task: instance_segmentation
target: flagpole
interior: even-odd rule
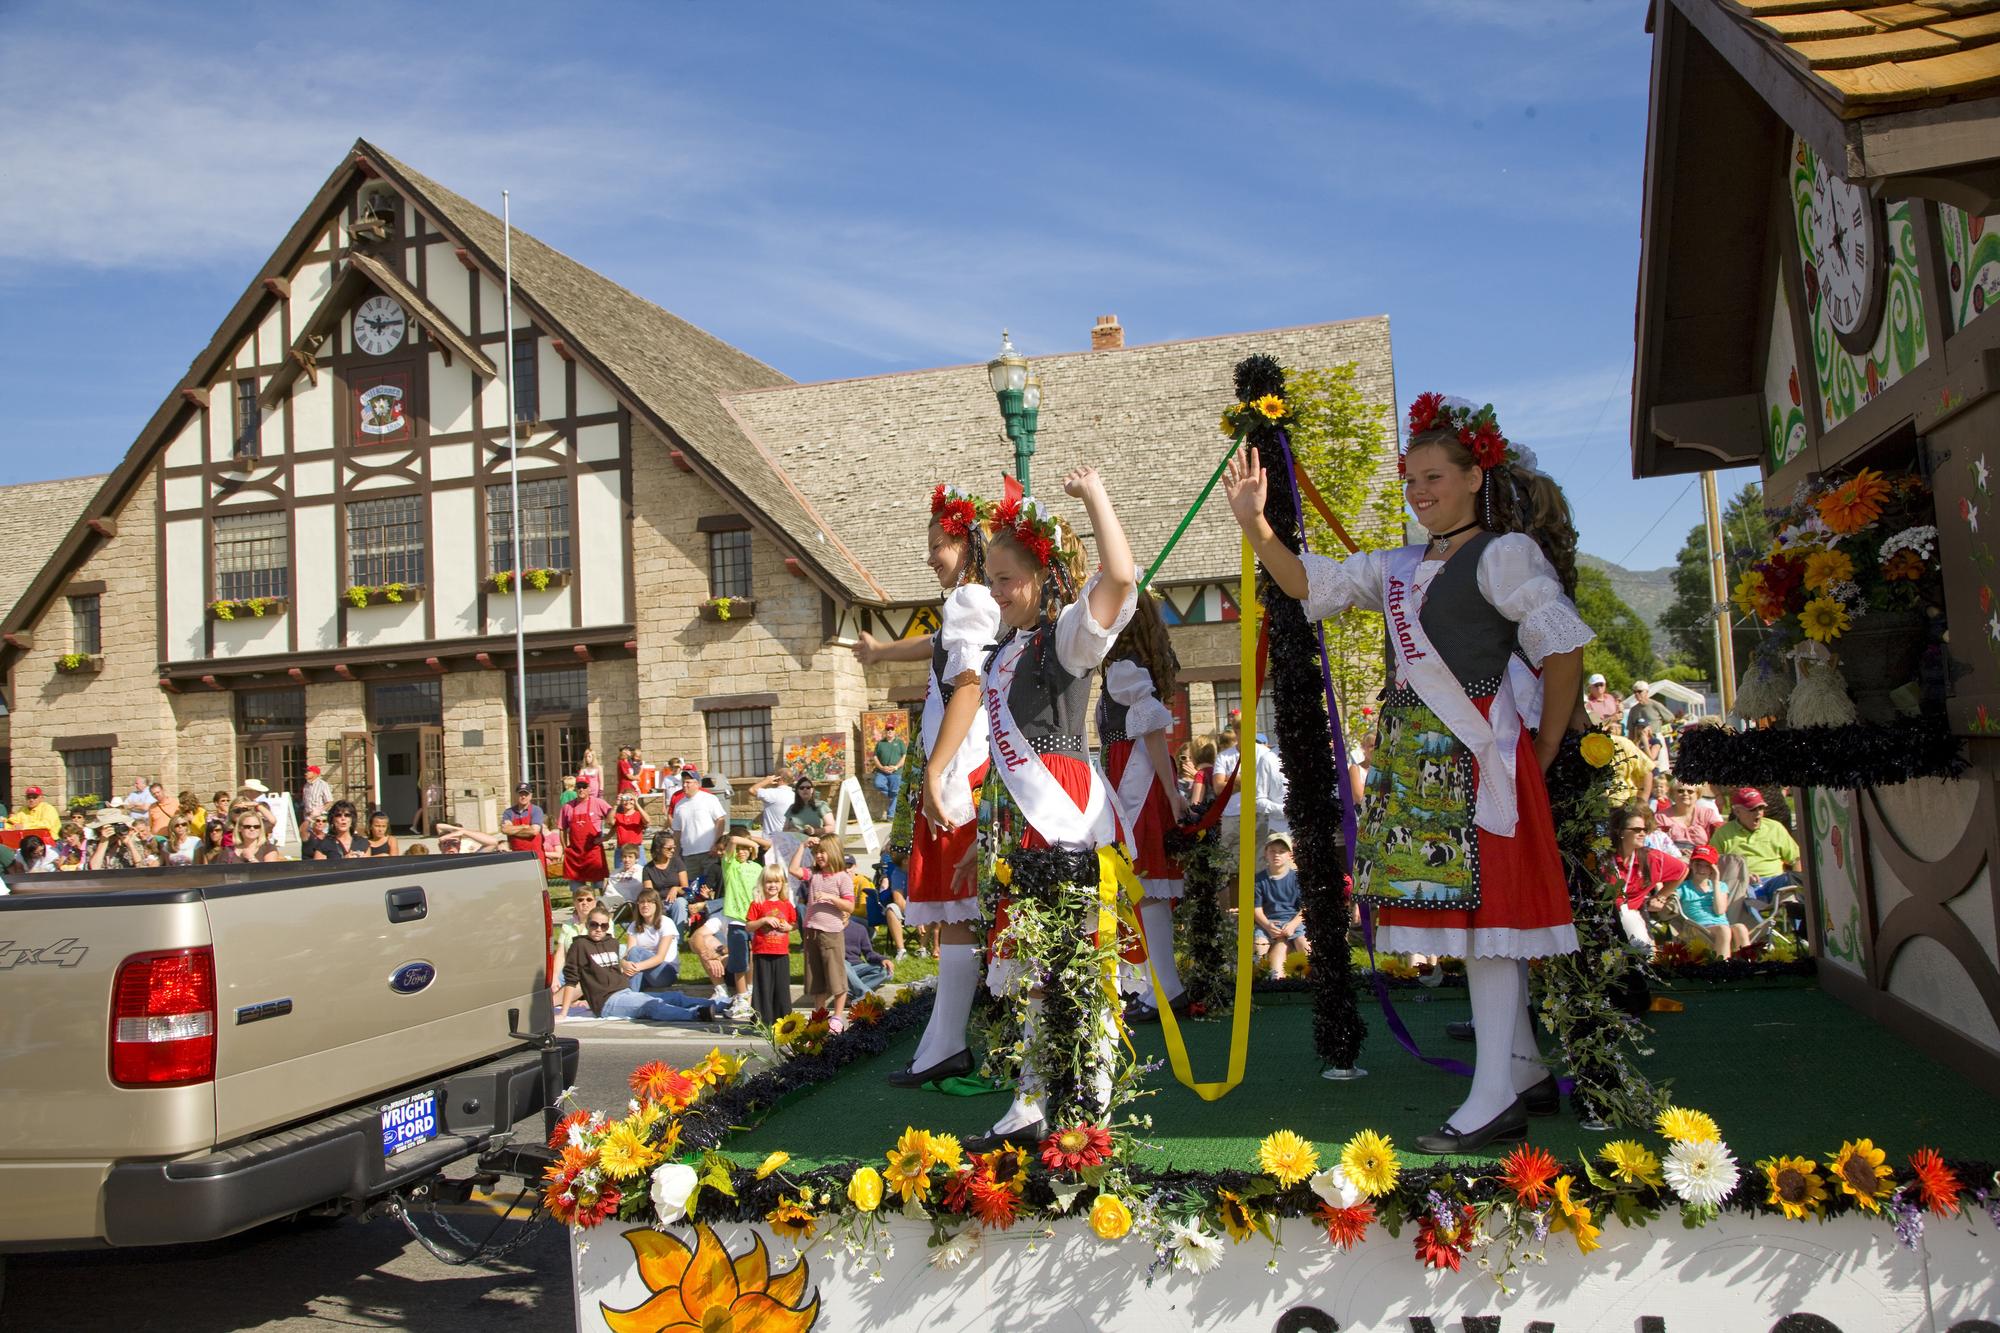
[[[528,781],[529,763],[523,582],[522,536],[518,468],[518,443],[516,408],[512,269],[511,264],[511,222],[509,192],[503,189],[504,351],[507,373],[507,441],[510,457],[512,588],[516,627],[516,699],[519,781]]]

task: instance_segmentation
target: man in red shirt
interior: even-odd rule
[[[601,889],[608,874],[604,845],[611,833],[610,821],[611,809],[582,774],[577,776],[577,788],[581,795],[563,807],[559,815],[565,875],[573,890],[583,883]]]

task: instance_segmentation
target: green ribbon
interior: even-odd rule
[[[1162,550],[1139,581],[1139,587],[1143,589],[1150,585],[1154,577],[1205,503],[1243,439],[1244,433],[1238,432],[1227,451],[1193,503],[1180,521]]]

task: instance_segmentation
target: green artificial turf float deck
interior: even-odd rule
[[[2000,1103],[1812,986],[1683,987],[1672,992],[1686,1010],[1649,1016],[1655,1033],[1644,1066],[1655,1080],[1670,1080],[1674,1101],[1715,1115],[1726,1142],[1746,1169],[1759,1157],[1780,1152],[1825,1159],[1846,1139],[1870,1137],[1898,1163],[1919,1146],[1932,1146],[1948,1158],[2000,1161]],[[1416,1061],[1394,1043],[1372,1001],[1365,1001],[1370,1031],[1361,1062],[1370,1076],[1350,1083],[1323,1081],[1310,1043],[1311,1010],[1304,997],[1276,996],[1257,1000],[1251,1022],[1251,1051],[1244,1083],[1216,1102],[1204,1102],[1177,1083],[1165,1065],[1147,1077],[1156,1094],[1138,1100],[1135,1110],[1153,1116],[1152,1144],[1135,1164],[1157,1168],[1255,1169],[1255,1144],[1273,1129],[1291,1128],[1326,1151],[1365,1127],[1387,1134],[1405,1151],[1412,1138],[1437,1126],[1464,1096],[1464,1081]],[[728,1153],[749,1164],[782,1147],[801,1167],[880,1157],[906,1125],[969,1136],[984,1132],[1009,1103],[1005,1094],[965,1097],[888,1087],[884,1077],[910,1060],[914,1035],[791,1102],[727,1142]],[[1395,1003],[1423,1051],[1470,1060],[1472,1047],[1445,1037],[1445,1023],[1470,1016],[1464,991],[1398,992]],[[1562,1157],[1594,1152],[1613,1135],[1584,1132],[1566,1101],[1559,1117],[1530,1120],[1530,1141]],[[1197,1080],[1219,1080],[1226,1071],[1229,1024],[1221,1020],[1183,1023]],[[1165,1061],[1165,1046],[1159,1027],[1134,1032],[1141,1058]]]

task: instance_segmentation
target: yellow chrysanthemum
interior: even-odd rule
[[[1615,744],[1608,735],[1600,732],[1591,732],[1583,737],[1580,743],[1580,751],[1583,759],[1593,767],[1602,768],[1608,765],[1616,755]]]
[[[927,1136],[930,1159],[934,1165],[942,1167],[949,1173],[957,1173],[962,1161],[962,1146],[957,1136],[931,1131]]]
[[[1802,1220],[1809,1214],[1817,1216],[1823,1209],[1828,1197],[1824,1179],[1818,1173],[1816,1163],[1807,1158],[1778,1156],[1761,1161],[1756,1165],[1764,1172],[1768,1189],[1767,1204],[1781,1209],[1785,1217],[1792,1220]]]
[[[1854,563],[1846,553],[1836,550],[1820,549],[1807,556],[1804,577],[1806,587],[1815,591],[1824,590],[1834,583],[1850,581],[1854,578]]]
[[[1309,1142],[1288,1129],[1275,1132],[1262,1140],[1259,1146],[1258,1157],[1260,1168],[1283,1186],[1289,1186],[1309,1178],[1319,1169],[1318,1153]]]
[[[1823,596],[1809,600],[1799,614],[1799,620],[1806,635],[1815,641],[1824,643],[1838,637],[1851,627],[1851,620],[1847,611],[1838,601],[1830,597]]]
[[[703,1061],[710,1082],[718,1086],[725,1086],[739,1076],[746,1064],[746,1058],[738,1055],[726,1054],[718,1048],[713,1048]]]
[[[1661,1186],[1663,1181],[1659,1159],[1653,1152],[1633,1140],[1614,1140],[1600,1149],[1598,1156],[1622,1183]]]
[[[1340,1153],[1340,1164],[1349,1181],[1364,1194],[1372,1198],[1384,1195],[1393,1189],[1400,1174],[1400,1165],[1391,1140],[1371,1130],[1364,1130],[1349,1140]]]
[[[873,1212],[882,1202],[884,1195],[884,1184],[881,1174],[871,1166],[862,1166],[852,1174],[846,1193],[850,1202],[862,1212]]]
[[[615,1179],[623,1179],[643,1174],[660,1161],[658,1152],[648,1144],[628,1122],[618,1122],[607,1131],[598,1145],[599,1165],[606,1175]]]
[[[1283,398],[1275,394],[1267,394],[1254,401],[1254,408],[1268,420],[1280,420],[1287,414],[1287,406]]]
[[[1719,1127],[1712,1117],[1701,1111],[1671,1105],[1656,1118],[1657,1130],[1670,1141],[1698,1143],[1720,1141]]]
[[[1566,1174],[1559,1177],[1555,1183],[1555,1206],[1550,1210],[1549,1221],[1551,1231],[1567,1230],[1574,1234],[1580,1254],[1587,1255],[1599,1247],[1600,1228],[1594,1224],[1591,1212],[1587,1207],[1570,1197],[1575,1177]]]
[[[1116,1240],[1127,1234],[1132,1226],[1132,1217],[1129,1207],[1115,1195],[1104,1194],[1099,1196],[1092,1206],[1089,1216],[1089,1223],[1094,1233],[1100,1238],[1106,1240]]]
[[[768,1154],[756,1170],[755,1175],[756,1179],[761,1180],[765,1179],[785,1165],[790,1159],[788,1152],[780,1150]]]
[[[1844,1141],[1839,1152],[1829,1163],[1831,1174],[1843,1192],[1871,1211],[1879,1211],[1880,1200],[1888,1196],[1894,1189],[1893,1170],[1885,1164],[1885,1153],[1874,1145],[1871,1139],[1865,1138],[1849,1142]]]

